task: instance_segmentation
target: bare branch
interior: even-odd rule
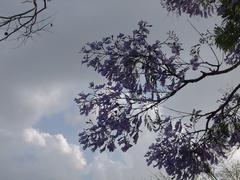
[[[5,30],[4,35],[0,36],[0,41],[2,41],[6,40],[11,36],[16,35],[16,39],[20,39],[25,40],[32,37],[32,34],[34,34],[51,26],[52,26],[52,24],[48,22],[44,22],[49,18],[45,18],[44,20],[38,20],[39,15],[45,10],[47,9],[47,0],[41,0],[41,5],[39,1],[35,0],[28,0],[23,2],[24,3],[32,3],[32,8],[23,12],[9,16],[0,16],[0,27],[4,32]]]

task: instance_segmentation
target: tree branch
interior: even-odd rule
[[[31,3],[32,3],[32,8],[24,12],[19,13],[11,16],[0,16],[0,28],[6,28],[5,32],[3,37],[0,37],[0,41],[3,41],[7,39],[11,36],[19,32],[20,35],[16,38],[19,39],[28,39],[33,34],[44,29],[45,28],[49,25],[51,25],[51,23],[44,23],[39,27],[34,28],[38,23],[39,25],[38,21],[37,20],[40,13],[47,9],[47,0],[42,0],[42,6],[40,7],[38,2],[35,0],[31,0],[33,1],[25,1]],[[44,21],[39,21],[39,22],[43,22]]]

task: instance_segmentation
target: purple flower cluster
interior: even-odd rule
[[[152,105],[153,103],[160,102],[162,97],[178,89],[184,83],[185,77],[185,73],[195,64],[183,63],[179,57],[182,50],[181,45],[176,35],[172,32],[168,32],[168,40],[163,42],[157,41],[151,45],[147,41],[147,36],[151,26],[144,21],[138,23],[139,28],[133,31],[132,36],[120,34],[115,38],[113,36],[104,38],[101,41],[89,43],[81,50],[84,55],[82,63],[92,68],[108,80],[108,84],[96,85],[90,82],[90,89],[92,89],[92,93],[80,93],[78,98],[74,99],[79,106],[80,114],[88,116],[92,113],[96,116],[96,121],[87,122],[92,126],[79,134],[80,138],[80,142],[84,148],[90,148],[94,151],[98,148],[103,152],[106,148],[110,151],[114,151],[116,143],[125,151],[132,146],[132,144],[137,143],[139,130],[143,117],[144,113],[141,113],[142,110],[147,112],[144,108]],[[170,48],[172,54],[169,58],[163,53],[162,49]],[[132,107],[138,104],[138,108]]]
[[[206,130],[194,131],[193,124],[183,124],[181,119],[173,124],[170,117],[165,119],[165,126],[154,143],[149,148],[149,150],[146,154],[148,165],[152,164],[159,169],[164,167],[167,173],[174,178],[179,179],[195,179],[195,176],[203,172],[210,173],[212,164],[218,164],[218,160],[220,157],[227,158],[226,153],[233,147],[240,146],[240,128],[239,124],[240,118],[238,114],[240,107],[240,94],[235,94],[224,108],[219,113],[215,112],[206,118],[211,117],[212,126]],[[222,100],[224,102],[228,101],[229,94],[226,94]],[[192,118],[199,117],[198,113]]]
[[[161,0],[161,5],[169,11],[175,11],[179,14],[181,15],[183,13],[189,14],[191,16],[198,16],[205,17],[205,18],[212,15],[214,12],[214,10],[216,5],[216,1],[214,0]]]
[[[231,65],[233,65],[240,62],[240,42],[238,42],[235,46],[235,48],[227,54],[227,55],[224,60],[226,63],[226,64]]]
[[[93,151],[98,149],[102,152],[107,150],[112,152],[119,146],[124,152],[137,143],[142,126],[146,126],[148,130],[158,132],[159,136],[154,143],[150,146],[146,156],[148,165],[152,164],[156,167],[161,168],[163,167],[169,175],[178,179],[194,179],[194,177],[202,172],[210,172],[210,165],[218,163],[218,157],[226,157],[226,151],[240,143],[240,132],[239,120],[240,98],[239,94],[230,95],[228,94],[222,99],[223,103],[217,110],[204,114],[199,110],[180,117],[160,116],[156,109],[158,105],[174,95],[181,89],[189,83],[197,82],[202,79],[215,73],[211,68],[207,68],[210,72],[206,72],[196,79],[188,79],[185,75],[191,73],[207,66],[214,67],[218,66],[203,61],[199,54],[200,50],[200,45],[194,45],[190,53],[192,58],[189,62],[183,61],[181,57],[182,45],[175,33],[169,31],[167,40],[163,41],[158,40],[152,43],[148,42],[149,29],[152,26],[143,20],[138,23],[138,29],[134,30],[131,35],[120,34],[116,37],[112,36],[104,38],[100,41],[89,43],[82,48],[83,59],[82,63],[92,68],[98,73],[105,78],[107,83],[96,85],[92,82],[89,86],[92,92],[86,93],[80,93],[75,100],[78,105],[80,110],[80,114],[87,116],[94,116],[93,120],[86,121],[90,125],[79,134],[79,141],[84,149],[89,148]],[[239,46],[237,45],[234,52],[230,53],[225,60],[227,64],[233,65],[239,62]],[[206,128],[201,130],[195,130],[195,123],[200,122],[206,122]],[[148,114],[155,110],[155,116]],[[168,55],[163,51],[170,52]],[[237,90],[240,89],[240,84]]]
[[[193,127],[190,125],[182,125],[181,121],[176,122],[174,128],[171,122],[168,122],[163,133],[160,133],[158,138],[156,139],[156,143],[154,143],[149,147],[149,151],[146,153],[145,157],[147,157],[147,161],[148,165],[153,164],[153,166],[160,169],[164,167],[167,173],[174,178],[179,179],[194,179],[196,175],[202,172],[206,172],[206,173],[210,172],[209,162],[214,163],[219,163],[214,153],[210,149],[211,144],[199,144],[195,142],[195,137],[190,134],[188,130]],[[186,130],[185,134],[182,129]]]
[[[157,40],[154,44],[149,44],[147,41],[147,37],[149,33],[149,29],[150,25],[143,21],[138,22],[139,29],[133,31],[132,36],[121,34],[118,35],[116,39],[113,36],[105,38],[101,41],[89,43],[82,49],[82,53],[84,54],[82,63],[92,68],[110,81],[119,82],[122,86],[124,88],[134,93],[141,94],[149,92],[159,92],[159,89],[165,88],[164,91],[176,89],[182,84],[185,78],[185,72],[189,70],[191,66],[196,67],[196,61],[190,65],[181,61],[179,57],[182,50],[182,46],[177,37],[173,32],[168,32],[168,40],[161,42]],[[165,54],[162,49],[165,49],[170,48],[172,55],[168,57]]]
[[[195,55],[190,61],[191,66],[192,64],[192,69],[195,70],[197,70],[199,66],[200,65],[199,60],[197,55]]]
[[[131,116],[132,105],[130,104],[125,105],[123,102],[119,102],[119,99],[121,99],[121,94],[122,86],[117,82],[114,86],[112,82],[102,85],[95,85],[91,82],[89,87],[93,90],[93,94],[86,94],[80,93],[78,98],[75,99],[76,103],[79,105],[80,113],[84,115],[88,115],[91,111],[96,117],[96,123],[90,120],[91,121],[86,122],[92,126],[79,134],[79,140],[80,144],[82,144],[84,149],[91,148],[94,152],[98,147],[101,152],[106,150],[113,151],[116,147],[116,143],[121,147],[122,151],[127,151],[131,147],[133,143],[136,144],[139,136],[139,128],[142,122],[142,118],[137,116],[135,117]]]

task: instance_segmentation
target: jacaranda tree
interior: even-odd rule
[[[182,58],[183,49],[178,37],[174,32],[169,32],[165,40],[156,40],[153,44],[148,41],[151,25],[144,21],[139,21],[137,29],[133,31],[131,35],[120,34],[116,37],[112,36],[106,37],[99,41],[88,43],[82,49],[83,59],[82,63],[93,69],[106,79],[106,83],[97,85],[91,82],[89,93],[80,93],[75,100],[79,107],[80,114],[88,116],[92,114],[94,118],[86,122],[89,126],[79,134],[79,141],[84,149],[89,148],[93,151],[97,150],[111,152],[118,148],[125,152],[138,142],[141,132],[145,128],[158,135],[155,142],[153,142],[145,156],[148,164],[160,169],[164,168],[169,175],[177,179],[193,179],[200,173],[211,173],[211,166],[218,163],[219,158],[226,158],[229,151],[234,147],[238,146],[240,142],[240,84],[228,91],[219,99],[217,108],[206,112],[200,109],[195,109],[191,112],[180,112],[173,109],[171,114],[160,113],[159,108],[167,101],[191,84],[199,82],[207,78],[228,73],[234,70],[239,70],[240,62],[240,17],[240,0],[161,0],[161,5],[169,11],[173,11],[179,14],[186,13],[192,16],[199,16],[206,18],[213,15],[222,17],[222,24],[205,34],[200,33],[200,40],[198,44],[194,45],[190,51],[191,59]],[[206,61],[200,55],[201,45],[208,45],[215,57],[212,61]],[[213,49],[218,48],[226,52],[223,60],[219,59]],[[200,129],[199,122],[206,124]]]

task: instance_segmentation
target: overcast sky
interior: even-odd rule
[[[175,30],[187,48],[197,42],[199,37],[187,21],[188,16],[177,17],[173,14],[168,14],[165,9],[162,9],[159,0],[51,0],[48,5],[47,15],[52,15],[53,26],[50,32],[42,32],[40,36],[36,36],[25,44],[18,47],[18,41],[6,41],[0,43],[0,85],[1,89],[0,100],[0,179],[5,180],[97,180],[135,180],[147,179],[154,171],[151,167],[147,167],[143,156],[146,152],[149,145],[154,140],[154,136],[146,133],[142,134],[139,144],[126,153],[117,152],[100,154],[82,150],[78,144],[78,133],[83,127],[85,117],[81,117],[73,100],[80,91],[87,91],[88,83],[92,81],[99,83],[103,80],[94,72],[81,65],[81,56],[78,52],[84,44],[90,41],[99,40],[106,36],[122,32],[127,34],[137,27],[138,20],[145,20],[153,25],[150,40],[163,39],[169,30]],[[219,97],[224,85],[231,87],[237,81],[232,77],[237,77],[238,71],[223,79],[213,79],[189,88],[186,92],[171,100],[176,107],[188,108],[198,101],[198,107],[205,107],[207,102],[209,107],[214,106],[217,97]],[[25,6],[17,0],[1,0],[0,15],[7,15],[21,10]],[[198,18],[191,19],[192,23],[199,29],[203,31],[217,23],[217,19],[213,17],[208,20],[202,20]],[[214,83],[214,90],[209,91],[210,85]],[[201,98],[195,96],[202,92]],[[206,56],[211,57],[206,50]],[[190,104],[193,98],[197,99]]]

